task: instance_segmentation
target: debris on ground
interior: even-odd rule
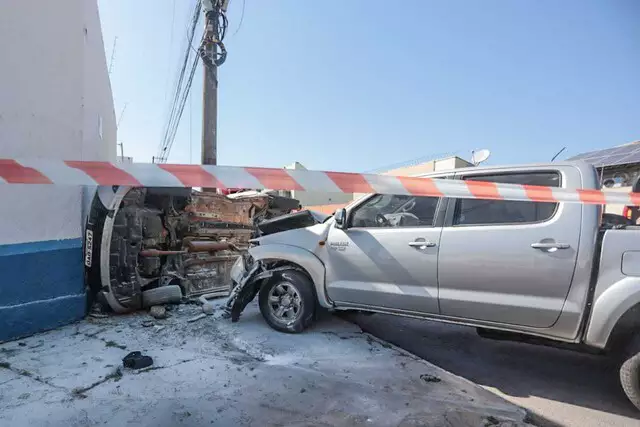
[[[151,327],[155,325],[154,321],[150,320],[146,320],[141,323],[141,326],[146,327]]]
[[[478,427],[485,421],[504,427],[526,427],[526,412],[483,388],[395,348],[387,348],[376,342],[369,343],[359,328],[334,316],[323,317],[306,333],[293,336],[274,331],[264,321],[255,302],[247,306],[241,324],[221,320],[224,301],[217,301],[215,315],[203,317],[198,324],[187,323],[185,319],[202,314],[200,305],[183,305],[161,324],[167,327],[160,331],[138,326],[150,317],[145,313],[88,320],[20,340],[25,346],[15,342],[0,344],[0,425],[54,425],[68,426],[91,425],[219,425],[223,426],[260,425],[373,427],[426,425],[433,426]],[[128,353],[120,348],[136,349],[153,360],[153,365],[142,369],[123,368],[122,357]],[[439,378],[440,382],[428,384],[419,379],[420,373]],[[179,416],[189,413],[188,421],[181,422]],[[105,346],[110,341],[117,342],[118,346]]]
[[[166,319],[168,316],[165,306],[161,305],[156,305],[158,306],[151,306],[149,310],[149,314],[156,319]]]
[[[211,299],[224,297],[228,297],[230,293],[230,290],[224,290],[222,291],[214,292],[203,295],[199,298],[201,302],[202,301],[205,301]]]
[[[214,313],[214,305],[212,302],[208,301],[208,297],[213,294],[209,294],[207,295],[203,295],[199,297],[199,301],[202,305],[202,310],[204,314],[211,315]],[[225,297],[227,294],[228,296],[228,292],[224,292]]]
[[[126,368],[132,369],[136,370],[145,368],[151,366],[153,363],[153,359],[149,356],[144,355],[139,351],[133,351],[127,355],[122,359],[123,365]]]
[[[211,303],[208,302],[202,305],[202,310],[204,314],[208,315],[212,315],[214,312],[214,305]]]
[[[192,323],[205,318],[207,317],[207,315],[203,313],[196,316],[192,317],[188,319],[187,318],[187,322]]]
[[[100,319],[100,318],[104,318],[108,317],[108,315],[104,313],[91,313],[90,312],[89,317]]]

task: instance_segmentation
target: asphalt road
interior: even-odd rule
[[[531,411],[537,424],[559,425],[571,427],[617,427],[640,426],[640,415],[625,397],[618,383],[616,370],[605,358],[563,350],[521,343],[491,340],[479,337],[473,328],[379,314],[348,316],[366,332],[385,340],[453,373],[468,379]]]

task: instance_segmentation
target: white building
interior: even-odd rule
[[[0,7],[0,158],[29,158],[38,157],[71,160],[116,160],[116,122],[96,0],[2,0]],[[29,334],[81,318],[86,310],[82,261],[83,205],[88,203],[91,188],[0,184],[0,272],[0,341]]]
[[[282,190],[277,193],[283,196],[290,197],[298,200],[303,207],[315,205],[340,204],[348,202],[352,200],[352,194],[319,192],[309,191],[298,191],[294,190],[290,191],[284,191]],[[307,170],[300,162],[295,162],[290,165],[285,166],[284,169],[303,170]]]
[[[307,208],[328,214],[332,214],[336,210],[367,194],[365,193],[334,193],[318,192],[296,191],[277,191],[280,195],[294,198],[299,200],[302,207]],[[473,164],[457,156],[452,156],[446,158],[406,165],[401,167],[383,172],[378,173],[382,175],[405,176],[419,176],[429,173],[443,171],[472,166]],[[307,170],[304,166],[298,162],[285,166],[285,169],[298,169]]]

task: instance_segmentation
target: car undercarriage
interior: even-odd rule
[[[179,302],[183,299],[216,293],[225,295],[231,290],[230,269],[240,254],[248,247],[250,238],[256,235],[259,223],[290,212],[299,207],[299,201],[262,192],[250,192],[229,197],[211,192],[202,192],[186,188],[133,188],[116,190],[111,204],[96,194],[88,220],[85,247],[86,279],[92,294],[98,302],[116,312],[128,312],[158,304]]]

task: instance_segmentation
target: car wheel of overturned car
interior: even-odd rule
[[[175,303],[179,303],[182,299],[182,292],[180,286],[176,285],[168,285],[143,291],[142,292],[142,307],[147,308],[156,305]]]
[[[636,334],[632,339],[628,347],[627,355],[620,368],[619,372],[621,385],[628,399],[640,410],[640,334]]]
[[[277,273],[260,289],[259,300],[260,310],[266,321],[271,327],[279,331],[289,333],[300,333],[311,324],[314,316],[316,302],[312,282],[304,273],[294,270],[288,270]]]

